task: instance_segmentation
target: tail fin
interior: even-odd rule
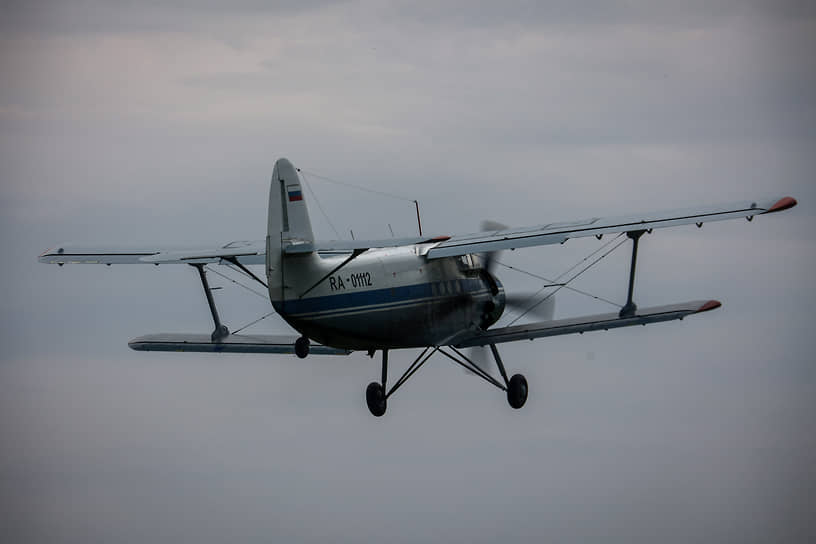
[[[266,271],[269,289],[270,299],[274,301],[283,299],[283,273],[282,269],[283,247],[294,244],[312,244],[314,239],[303,191],[297,171],[289,160],[282,158],[275,163],[270,184],[266,249]]]

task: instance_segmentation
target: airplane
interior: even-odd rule
[[[496,346],[501,343],[678,320],[721,307],[718,300],[698,300],[639,309],[633,297],[639,238],[655,229],[738,218],[748,219],[793,208],[798,201],[789,197],[616,217],[601,217],[518,228],[489,223],[482,232],[451,236],[421,236],[406,238],[319,241],[314,238],[298,168],[283,157],[274,164],[270,183],[266,240],[259,241],[234,241],[217,247],[188,249],[59,246],[40,254],[38,262],[56,264],[185,264],[197,269],[215,326],[211,334],[151,334],[130,340],[129,347],[138,351],[296,354],[300,359],[312,355],[348,355],[354,351],[381,352],[381,376],[367,386],[365,397],[372,416],[384,416],[389,398],[437,352],[506,393],[508,404],[516,410],[524,406],[530,389],[523,374],[509,376]],[[567,239],[614,234],[633,241],[626,303],[619,312],[552,320],[552,299],[542,306],[547,318],[524,324],[493,327],[507,307],[519,301],[506,293],[494,270],[498,251],[565,243]],[[267,335],[231,334],[219,317],[204,267],[213,264],[227,265],[264,286],[275,311],[299,334]],[[397,381],[387,388],[389,350],[418,348],[422,350]],[[501,377],[495,378],[484,364],[477,364],[464,348],[489,349]],[[266,282],[249,269],[249,265],[264,265]]]

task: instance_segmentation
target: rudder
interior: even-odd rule
[[[275,163],[270,184],[266,249],[266,273],[268,282],[270,299],[274,301],[283,299],[283,273],[282,268],[283,248],[290,245],[313,244],[314,238],[302,187],[297,171],[289,160],[282,158]]]

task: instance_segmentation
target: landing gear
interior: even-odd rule
[[[385,391],[382,385],[377,382],[371,382],[368,386],[366,392],[366,400],[370,413],[376,417],[381,417],[385,412],[387,407],[387,403]]]
[[[380,383],[373,382],[368,385],[366,392],[366,399],[368,407],[373,416],[380,417],[385,413],[387,405],[387,399],[392,395],[412,376],[428,361],[433,354],[440,350],[439,346],[432,349],[429,347],[424,349],[397,381],[391,387],[389,391],[386,387],[388,368],[388,349],[382,350],[382,371]]]
[[[310,343],[309,338],[305,336],[302,336],[296,340],[295,345],[295,353],[298,357],[302,359],[307,357],[309,353],[310,347]]]
[[[520,409],[526,402],[528,394],[528,386],[526,378],[521,374],[515,374],[510,378],[507,389],[507,400],[511,407],[515,409]]]
[[[519,409],[524,406],[527,399],[529,389],[526,378],[521,374],[515,374],[508,380],[506,371],[495,344],[490,344],[491,351],[505,383],[505,388],[508,402],[512,408]]]
[[[370,413],[376,417],[380,417],[384,415],[387,407],[387,398],[390,393],[386,393],[386,387],[388,364],[388,349],[382,350],[382,364],[381,383],[376,382],[372,382],[367,386],[366,393],[366,400]]]
[[[392,387],[389,391],[386,387],[388,364],[388,350],[383,350],[382,361],[382,373],[381,382],[371,382],[366,388],[366,401],[370,412],[376,417],[381,417],[387,410],[387,399],[427,362],[433,354],[438,351],[459,365],[506,393],[508,402],[513,409],[520,409],[526,402],[529,390],[526,378],[520,374],[516,374],[508,379],[506,371],[495,345],[489,344],[501,374],[502,381],[497,380],[482,368],[477,365],[458,349],[452,346],[448,346],[444,348],[438,346],[425,348]]]

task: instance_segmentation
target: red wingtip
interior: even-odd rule
[[[784,197],[778,201],[765,212],[763,213],[769,213],[781,211],[791,208],[797,205],[797,201],[791,197]]]
[[[710,300],[703,305],[694,313],[699,313],[709,311],[721,307],[721,302],[716,300]]]
[[[437,236],[430,239],[429,242],[439,242],[446,241],[450,239],[450,236]]]

